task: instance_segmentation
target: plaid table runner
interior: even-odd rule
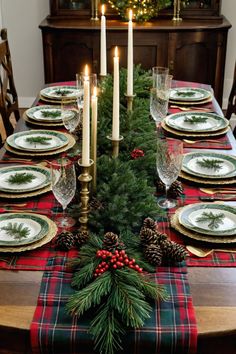
[[[130,354],[159,353],[168,353],[190,354],[196,352],[197,336],[197,329],[193,306],[185,266],[173,268],[157,268],[156,278],[159,283],[165,285],[170,297],[168,301],[154,304],[151,317],[145,324],[143,328],[128,331],[123,340],[123,351],[118,353]],[[60,259],[61,263],[60,270],[56,269],[44,273],[36,310],[31,327],[31,342],[33,354],[45,354],[49,353],[66,354],[90,354],[94,353],[92,339],[88,332],[88,324],[92,314],[87,314],[82,318],[72,317],[65,312],[65,305],[68,301],[68,297],[73,294],[74,290],[70,286],[72,274],[66,267],[66,263],[69,258],[64,257]],[[58,261],[54,258],[50,258],[48,263],[58,266]]]

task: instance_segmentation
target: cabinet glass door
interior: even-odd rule
[[[59,8],[62,9],[80,10],[85,9],[90,9],[90,0],[59,0]]]

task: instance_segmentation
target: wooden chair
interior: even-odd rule
[[[232,114],[236,114],[236,63],[235,61],[234,76],[234,77],[232,86],[228,101],[228,104],[226,114],[226,118],[230,120]],[[235,137],[236,137],[236,125],[233,132]]]
[[[5,138],[13,133],[14,127],[14,118],[15,122],[19,120],[20,116],[18,104],[18,98],[14,82],[10,51],[7,36],[7,29],[2,29],[0,33],[0,113],[2,121],[1,129],[2,143]]]

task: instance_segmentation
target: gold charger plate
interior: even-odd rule
[[[30,119],[24,112],[23,117],[23,119],[28,123],[29,123],[33,125],[48,127],[63,126],[63,122],[55,122],[53,123],[41,121],[37,121]]]
[[[171,104],[180,105],[178,106],[188,105],[192,106],[199,105],[204,105],[204,104],[212,102],[212,97],[206,99],[205,100],[197,101],[183,101],[171,100],[170,98],[169,103]]]
[[[38,248],[44,245],[49,242],[56,236],[58,229],[55,223],[50,219],[46,216],[42,215],[39,213],[40,214],[36,214],[36,215],[44,220],[48,223],[49,227],[49,231],[47,235],[38,241],[35,242],[28,245],[23,246],[19,246],[9,247],[8,246],[0,247],[0,252],[7,252],[14,253],[26,251]],[[24,213],[27,215],[33,215],[30,213]]]
[[[198,133],[194,133],[183,131],[176,130],[166,125],[166,124],[163,120],[161,123],[162,128],[169,133],[181,137],[199,137],[199,138],[219,136],[226,134],[230,128],[228,126],[223,129],[219,130],[215,132]]]
[[[60,100],[56,100],[44,97],[43,95],[39,95],[39,99],[45,102],[46,102],[53,104],[57,104],[57,106],[59,102],[60,104]],[[66,102],[76,102],[76,99],[67,99]]]
[[[187,229],[179,223],[179,214],[182,208],[180,208],[176,210],[175,214],[171,216],[170,223],[172,228],[179,232],[183,235],[195,240],[212,243],[235,243],[236,241],[236,235],[232,236],[208,236],[210,235],[203,236],[203,234],[200,234],[191,230]]]
[[[179,177],[184,179],[188,181],[195,182],[201,184],[219,185],[226,184],[234,184],[236,183],[236,179],[235,177],[231,178],[210,179],[197,177],[189,174],[181,170],[179,176]]]
[[[40,189],[29,192],[21,193],[14,193],[0,192],[0,198],[8,198],[12,199],[27,198],[43,194],[47,192],[51,191],[51,185],[49,185],[45,187]]]
[[[58,154],[62,152],[64,152],[70,149],[74,146],[76,142],[74,137],[71,135],[67,133],[63,133],[67,136],[68,140],[68,144],[58,149],[48,151],[40,152],[33,152],[23,151],[17,150],[13,148],[6,143],[4,145],[5,149],[10,152],[18,155],[29,156],[44,156]]]

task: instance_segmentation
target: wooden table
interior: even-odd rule
[[[199,337],[198,338],[198,354],[236,354],[236,268],[189,267],[188,269],[190,286],[197,319]],[[0,354],[30,354],[30,326],[36,305],[38,295],[43,272],[41,271],[12,271],[0,270]],[[229,152],[236,155],[236,143],[231,131],[229,136],[234,145],[234,149]],[[220,108],[215,103],[217,111],[221,112]],[[19,130],[21,130],[24,123],[20,123]]]

